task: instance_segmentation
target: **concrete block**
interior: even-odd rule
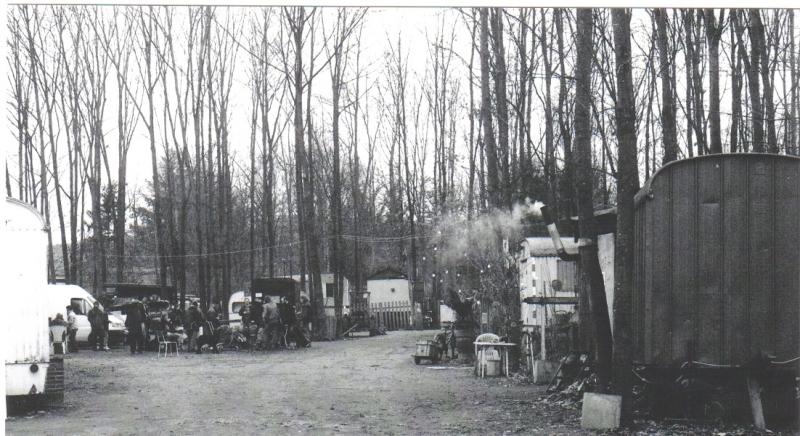
[[[558,363],[545,360],[534,360],[532,374],[534,384],[543,385],[549,384],[558,369]]]
[[[617,395],[612,395],[592,393],[584,393],[581,418],[581,427],[585,429],[594,430],[606,430],[618,428],[620,424],[622,397]]]

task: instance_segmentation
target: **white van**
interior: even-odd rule
[[[48,306],[48,316],[55,318],[56,314],[61,313],[65,320],[67,319],[66,312],[66,307],[71,305],[75,311],[77,328],[76,339],[77,343],[85,343],[89,341],[89,335],[91,331],[91,327],[87,315],[94,305],[97,300],[88,292],[81,287],[76,285],[66,284],[48,284],[46,291]],[[113,313],[109,313],[109,343],[122,343],[127,332],[123,320]]]
[[[229,299],[228,306],[228,318],[231,329],[236,330],[241,330],[241,317],[239,314],[240,309],[247,303],[250,301],[249,292],[243,291],[237,291],[232,293]]]

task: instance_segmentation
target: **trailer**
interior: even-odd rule
[[[5,391],[7,402],[11,403],[21,399],[32,399],[37,404],[44,400],[60,402],[63,398],[63,359],[50,353],[50,331],[48,323],[48,302],[46,297],[47,277],[47,235],[44,219],[32,206],[8,197],[5,203],[4,237],[3,246],[4,264],[2,282],[4,309],[2,320],[5,337],[2,346],[5,358]]]

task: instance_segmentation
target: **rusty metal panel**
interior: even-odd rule
[[[726,154],[700,157],[672,163],[660,169],[636,196],[636,259],[634,309],[634,336],[637,362],[667,365],[692,357],[700,361],[718,364],[745,364],[760,352],[772,352],[785,361],[800,354],[800,198],[800,158],[761,154]]]
[[[800,259],[798,255],[800,244],[800,166],[786,160],[776,160],[774,164],[775,197],[774,204],[775,209],[774,222],[775,243],[774,247],[775,275],[773,310],[774,315],[771,335],[775,338],[775,353],[778,360],[785,361],[800,355],[800,314],[797,309],[800,304]]]
[[[671,217],[672,224],[670,233],[671,239],[671,283],[669,288],[670,296],[669,327],[672,333],[672,359],[685,360],[693,348],[692,341],[694,326],[694,306],[693,298],[696,275],[696,243],[697,239],[696,218],[697,207],[696,203],[697,181],[694,161],[689,161],[682,165],[672,166],[671,171],[672,206]]]
[[[650,208],[652,215],[648,221],[648,237],[652,239],[652,279],[649,298],[650,321],[646,327],[646,354],[648,358],[658,361],[672,361],[672,345],[671,315],[672,311],[671,284],[672,277],[671,273],[673,256],[671,255],[672,205],[671,179],[673,175],[671,171],[655,179],[653,189],[655,193]]]
[[[697,228],[696,251],[697,272],[696,276],[697,286],[692,299],[694,321],[693,341],[697,360],[718,362],[721,358],[721,346],[725,323],[722,315],[723,301],[721,285],[722,223],[721,211],[722,195],[722,167],[719,159],[705,159],[697,161]]]
[[[632,313],[633,343],[634,353],[633,357],[635,361],[642,361],[644,356],[642,355],[644,340],[643,336],[644,326],[644,299],[642,293],[635,290],[643,289],[644,285],[643,277],[645,258],[643,247],[644,243],[644,223],[647,212],[644,206],[634,216],[635,235],[634,244],[634,251],[637,255],[634,258],[634,289],[632,297]]]
[[[723,288],[725,292],[723,302],[723,317],[725,321],[723,353],[722,362],[729,362],[740,359],[749,354],[749,342],[747,305],[748,291],[748,261],[747,224],[748,196],[746,171],[748,162],[744,159],[721,159],[724,172],[724,182],[723,195],[724,199],[722,248],[723,252]]]
[[[772,351],[774,342],[771,325],[772,321],[770,316],[774,289],[774,243],[773,234],[774,230],[773,211],[773,160],[765,157],[760,157],[749,160],[747,175],[749,179],[748,229],[749,237],[749,286],[748,303],[750,335],[750,355],[756,355],[763,351]]]

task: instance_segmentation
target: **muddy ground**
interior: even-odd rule
[[[121,349],[103,353],[84,350],[66,357],[66,395],[63,407],[40,412],[25,412],[9,418],[6,424],[8,434],[379,434],[586,434],[579,427],[579,409],[543,401],[544,389],[517,379],[475,379],[470,367],[455,365],[414,365],[411,356],[417,337],[431,337],[434,332],[391,332],[386,336],[314,343],[311,348],[266,353],[241,351],[218,354],[182,354],[178,357],[159,358],[153,353],[133,356]],[[645,433],[693,432],[697,429],[657,426],[643,422],[639,427]]]

